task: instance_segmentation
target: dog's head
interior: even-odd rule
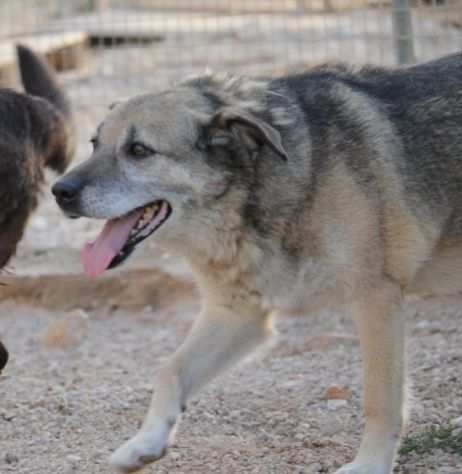
[[[114,106],[92,139],[94,150],[91,157],[59,180],[53,188],[58,204],[71,217],[83,216],[108,220],[101,234],[94,243],[87,245],[82,253],[87,273],[93,276],[122,262],[142,240],[154,233],[158,241],[163,245],[187,246],[199,237],[198,226],[213,228],[218,222],[216,217],[226,199],[228,208],[241,206],[260,155],[264,153],[272,155],[272,159],[287,159],[279,134],[269,123],[236,104],[226,104],[206,94],[195,85],[186,83],[173,90],[158,94],[140,96]]]

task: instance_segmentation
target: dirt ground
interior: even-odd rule
[[[110,451],[135,432],[144,415],[149,402],[155,370],[183,339],[198,309],[197,297],[186,270],[173,258],[154,252],[149,269],[139,269],[135,263],[95,284],[80,276],[56,274],[23,279],[5,290],[14,298],[0,304],[1,335],[11,351],[11,360],[0,380],[0,472],[28,474],[61,473],[110,473],[106,461]],[[347,315],[339,311],[321,309],[310,316],[281,316],[277,322],[278,333],[272,344],[210,385],[189,407],[168,456],[145,472],[168,473],[328,473],[350,458],[358,444],[361,425],[360,360],[356,335]],[[409,303],[406,308],[409,338],[408,350],[413,397],[409,434],[413,436],[456,419],[462,414],[460,371],[462,361],[461,298],[449,298]],[[400,456],[396,472],[405,474],[462,473],[462,453],[459,444],[458,455],[440,448]],[[332,387],[346,388],[347,400],[328,400]],[[454,424],[453,439],[460,429]]]
[[[0,473],[39,474],[110,473],[107,463],[108,454],[136,431],[146,411],[152,390],[153,373],[186,335],[200,304],[187,266],[173,256],[163,253],[150,241],[126,266],[93,283],[82,276],[78,256],[80,246],[95,235],[101,224],[84,220],[68,221],[61,216],[46,187],[39,211],[33,216],[17,256],[1,279],[9,284],[0,288],[0,336],[11,352],[11,360],[0,378]],[[277,320],[277,333],[272,344],[210,385],[189,406],[168,456],[145,472],[180,474],[241,474],[330,473],[351,458],[359,442],[362,420],[359,346],[350,318],[342,309],[321,307],[309,315],[281,315]],[[397,474],[462,474],[462,410],[462,297],[407,302],[409,370],[413,394],[406,452],[398,458]],[[106,109],[91,102],[95,90],[116,97],[133,93],[140,83],[130,88],[104,68],[122,68],[140,52],[132,47],[93,54],[87,75],[62,77],[74,102],[79,143],[77,162],[85,158],[89,150],[88,140]],[[187,71],[164,63],[162,81],[146,80],[146,87],[159,87]],[[334,391],[343,394],[340,400],[331,400]],[[90,69],[96,66],[106,74],[93,74]],[[444,428],[440,443],[435,435]],[[153,64],[139,65],[142,72]],[[243,68],[242,62],[234,66],[235,71]],[[196,69],[204,67],[201,59]]]

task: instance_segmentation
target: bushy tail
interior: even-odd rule
[[[22,45],[17,45],[17,51],[19,67],[21,78],[25,91],[29,94],[43,98],[47,100],[57,108],[66,118],[70,118],[71,114],[71,109],[69,100],[63,90],[57,82],[55,74],[45,61],[30,49]]]

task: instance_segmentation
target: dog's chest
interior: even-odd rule
[[[339,284],[335,269],[329,262],[318,259],[306,259],[302,261],[291,262],[275,256],[266,260],[259,272],[254,275],[256,289],[262,296],[263,304],[266,309],[285,311],[297,311],[309,305],[313,300],[330,293],[338,291]]]

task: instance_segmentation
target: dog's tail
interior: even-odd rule
[[[17,45],[17,52],[20,75],[26,94],[37,97],[41,100],[43,110],[40,114],[43,121],[50,117],[50,134],[54,135],[48,141],[49,146],[44,152],[46,165],[59,173],[63,173],[73,157],[75,150],[75,132],[72,117],[71,103],[57,80],[56,75],[45,59],[41,57],[30,49],[22,45]]]
[[[40,97],[47,100],[59,110],[66,118],[70,118],[71,114],[71,109],[69,100],[63,90],[58,83],[54,72],[44,59],[43,59],[30,49],[22,45],[17,45],[17,52],[20,75],[26,93]]]

